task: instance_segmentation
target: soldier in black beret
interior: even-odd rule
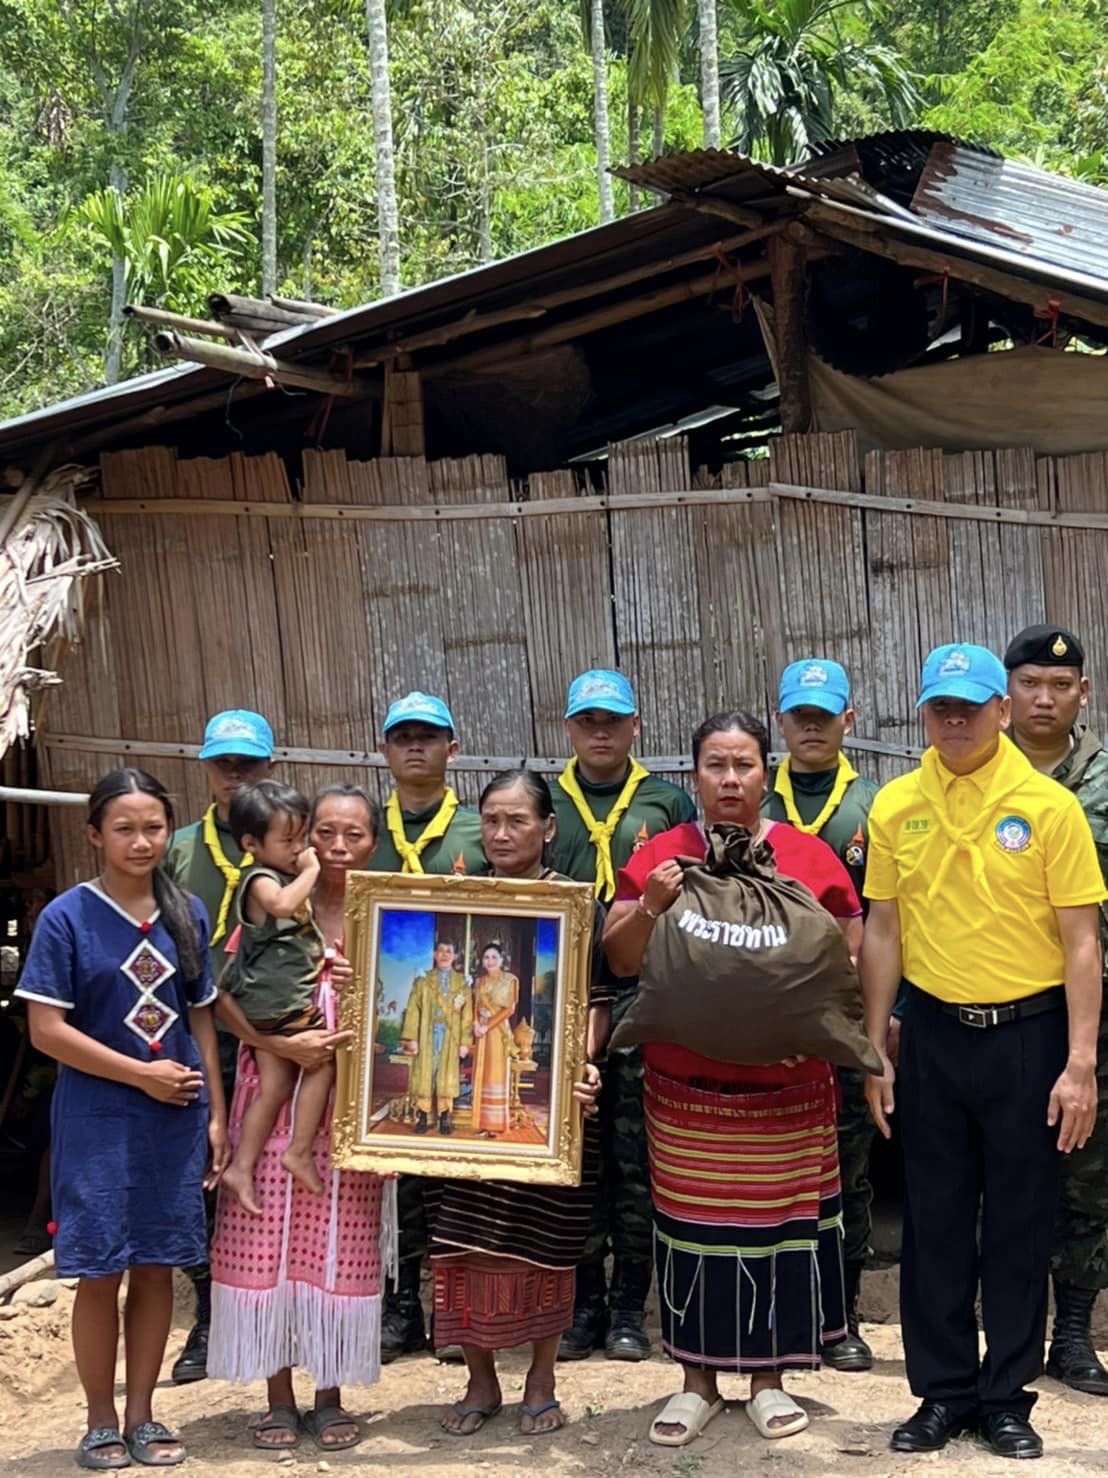
[[[1093,831],[1104,876],[1108,880],[1108,755],[1097,735],[1083,725],[1090,685],[1084,673],[1085,652],[1075,634],[1058,626],[1038,625],[1023,629],[1011,642],[1004,657],[1012,706],[1012,738],[1036,767],[1076,793]],[[1097,1072],[1100,1113],[1086,1146],[1063,1158],[1061,1193],[1052,1254],[1055,1314],[1047,1372],[1075,1389],[1108,1397],[1108,1373],[1097,1358],[1091,1337],[1091,1317],[1097,1294],[1108,1285],[1108,1025],[1102,1010]],[[1108,934],[1102,909],[1101,941],[1108,962]]]

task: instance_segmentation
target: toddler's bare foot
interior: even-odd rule
[[[255,1197],[253,1176],[242,1167],[233,1162],[223,1174],[221,1184],[237,1198],[243,1209],[253,1216],[261,1217],[263,1212]]]
[[[315,1195],[322,1196],[325,1188],[317,1170],[311,1153],[300,1153],[290,1146],[281,1157],[281,1165],[292,1177]]]

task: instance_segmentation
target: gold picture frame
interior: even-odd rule
[[[590,885],[557,881],[354,872],[347,878],[345,950],[354,970],[354,984],[342,994],[340,1024],[354,1036],[338,1054],[332,1142],[332,1164],[356,1171],[559,1185],[580,1183],[583,1116],[571,1090],[584,1073],[595,895]]]

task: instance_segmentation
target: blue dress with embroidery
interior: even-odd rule
[[[62,1065],[53,1099],[51,1172],[57,1273],[69,1277],[105,1277],[142,1263],[189,1268],[207,1262],[203,1182],[208,1152],[208,1094],[184,1108],[158,1102],[139,1089]],[[190,900],[199,931],[203,975],[188,982],[181,977],[175,944],[157,913],[142,926],[92,883],[84,883],[57,897],[40,915],[16,995],[28,1000],[64,1007],[69,1024],[102,1044],[139,1061],[172,1060],[191,1068],[201,1067],[199,1048],[189,1029],[188,1007],[211,1004],[217,998],[208,963],[208,918],[201,902]]]

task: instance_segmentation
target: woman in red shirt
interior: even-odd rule
[[[655,1245],[664,1348],[684,1369],[684,1392],[672,1398],[651,1426],[651,1439],[663,1445],[682,1446],[700,1433],[723,1406],[718,1387],[719,1370],[750,1372],[752,1379],[747,1413],[767,1439],[788,1436],[808,1426],[808,1415],[782,1388],[784,1370],[819,1368],[822,1346],[842,1336],[845,1323],[841,1252],[842,1228],[833,1069],[826,1062],[795,1057],[767,1067],[716,1061],[668,1042],[644,1045],[644,1092],[654,1209]],[[855,955],[861,942],[861,907],[848,874],[831,848],[817,838],[759,817],[766,782],[768,737],[765,727],[748,713],[719,714],[702,724],[692,739],[694,782],[705,822],[683,824],[648,841],[623,868],[604,934],[605,953],[617,976],[637,975],[656,919],[681,896],[683,873],[678,858],[703,858],[707,850],[703,825],[728,824],[744,826],[772,847],[780,874],[804,883],[839,922]],[[674,990],[694,991],[695,981],[682,980]]]

